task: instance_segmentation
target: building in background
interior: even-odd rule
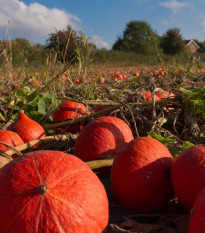
[[[198,44],[193,40],[186,40],[185,43],[185,48],[191,53],[196,53],[199,48],[200,48]]]

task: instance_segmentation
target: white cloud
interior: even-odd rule
[[[169,8],[174,12],[172,13],[176,13],[182,8],[190,6],[190,4],[186,2],[180,2],[176,0],[172,0],[170,1],[164,2],[160,2],[159,4],[164,7]]]
[[[103,41],[104,40],[100,37],[96,35],[92,36],[90,36],[90,40],[95,44],[96,44],[96,46],[100,49],[104,48],[108,49],[109,48],[109,44],[107,42]]]
[[[30,40],[35,43],[40,41],[44,43],[48,36],[50,34],[58,30],[66,29],[67,25],[71,25],[73,30],[77,31],[83,31],[82,27],[82,23],[81,19],[74,15],[63,10],[55,8],[49,8],[44,5],[34,2],[28,5],[26,5],[23,1],[17,0],[0,0],[0,40],[5,37],[6,30],[9,20],[12,26],[11,38],[22,37]],[[103,46],[107,47],[107,43],[103,41],[100,37],[94,36],[96,39],[96,46]]]
[[[80,29],[81,20],[76,16],[68,13],[63,10],[58,10],[60,9],[54,8],[50,9],[41,4],[35,2],[29,5],[24,4],[22,1],[14,0],[0,0],[0,6],[1,4],[0,13],[0,26],[1,32],[6,28],[9,20],[11,21],[14,35],[15,34],[22,37],[27,36],[41,37],[45,37],[49,34],[55,31],[55,29],[59,30],[66,29],[67,25],[70,24],[74,30]]]

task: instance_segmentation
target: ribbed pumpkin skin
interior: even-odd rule
[[[146,213],[160,210],[166,205],[172,196],[173,192],[169,176],[170,169],[174,161],[172,156],[167,149],[162,143],[155,139],[147,137],[141,137],[130,142],[116,155],[111,171],[111,186],[118,200],[127,208]]]
[[[178,157],[175,161],[172,167],[171,172],[171,177],[172,185],[177,196],[182,204],[189,210],[191,209],[195,199],[197,195],[202,188],[205,184],[205,145],[196,145],[194,146],[189,148],[183,151]]]
[[[5,166],[0,171],[0,232],[3,233],[100,233],[106,226],[108,222],[108,199],[104,187],[99,179],[85,163],[76,157],[72,155],[57,151],[40,151],[30,152],[14,160]],[[39,194],[39,185],[47,185],[48,189],[45,194]]]
[[[53,121],[56,122],[61,122],[66,120],[70,120],[79,118],[87,114],[87,111],[85,106],[81,103],[74,102],[66,100],[54,111],[53,116]],[[76,123],[67,127],[67,126],[56,129],[57,134],[58,133],[62,131],[59,129],[63,129],[67,131],[65,132],[76,133],[82,130],[83,126],[82,123]]]
[[[45,137],[45,131],[41,125],[27,116],[23,111],[20,111],[18,118],[6,129],[15,132],[21,137],[24,142],[24,143],[40,138]]]
[[[204,233],[205,231],[205,218],[204,220],[205,212],[205,187],[203,187],[197,196],[194,202],[191,213],[191,217],[189,222],[188,233]]]
[[[131,130],[129,126],[125,122],[118,118],[109,116],[105,116],[103,117],[97,118],[88,123],[84,129],[80,133],[75,142],[74,150],[75,155],[82,159],[84,161],[88,161],[97,159],[103,156],[114,156],[118,149],[122,146],[127,142],[131,141],[133,139],[133,135]]]
[[[23,144],[23,140],[21,138],[17,133],[7,130],[0,130],[0,141],[3,142],[4,142],[13,147]],[[0,149],[3,151],[5,151],[9,149],[9,148],[2,144],[0,144]]]

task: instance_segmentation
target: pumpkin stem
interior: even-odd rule
[[[48,189],[48,186],[46,185],[41,185],[37,188],[39,188],[39,193],[42,195],[46,193]]]

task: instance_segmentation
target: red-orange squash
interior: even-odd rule
[[[135,139],[131,141],[126,145],[116,154],[111,171],[111,186],[117,198],[125,207],[144,213],[158,211],[165,207],[172,196],[173,192],[169,175],[171,167],[174,161],[172,156],[169,151],[162,143],[155,139],[147,137],[140,137],[142,138]]]
[[[0,232],[3,233],[66,233],[70,232],[75,233],[101,233],[105,228],[108,222],[108,201],[106,192],[102,183],[92,170],[81,160],[75,156],[58,151],[41,150],[27,153],[4,166],[0,171]]]
[[[140,91],[136,93],[129,96],[128,99],[128,100],[135,96],[140,96],[140,94],[144,96],[146,101],[152,101],[152,93],[148,91]],[[155,101],[160,99],[156,94],[154,95]]]
[[[169,92],[165,90],[164,89],[164,93],[160,92],[161,91],[156,91],[155,94],[159,99],[163,99],[169,96]],[[164,94],[165,94],[165,95],[164,96]]]
[[[189,233],[204,233],[205,231],[205,219],[204,221],[205,213],[205,187],[203,187],[197,196],[195,200],[191,211],[191,215],[189,223],[188,232]]]
[[[97,159],[101,158],[105,156],[114,156],[118,149],[128,142],[133,139],[133,135],[131,130],[127,123],[119,118],[110,116],[103,116],[105,117],[100,117],[93,120],[89,123],[86,126],[80,133],[76,140],[74,148],[74,154],[80,158],[84,161],[88,161]]]
[[[148,91],[139,91],[139,93],[143,94],[145,97],[147,102],[148,101],[152,101],[152,93]],[[159,100],[160,98],[155,94],[154,96],[155,100]]]
[[[194,146],[189,148],[183,151],[174,162],[174,163],[171,170],[171,179],[172,185],[177,196],[182,204],[189,210],[191,209],[196,197],[204,185],[205,187],[205,145],[196,145]]]
[[[66,100],[54,111],[53,116],[53,120],[55,123],[62,122],[62,121],[76,119],[84,116],[90,113],[87,110],[85,105],[81,103]],[[72,124],[69,126],[61,127],[56,129],[57,134],[58,133],[62,132],[62,130],[63,130],[67,131],[65,132],[76,133],[82,130],[83,126],[85,123],[86,122],[83,122],[79,123]]]
[[[16,133],[8,130],[0,130],[0,142],[3,142],[9,145],[10,146],[15,147],[24,143],[20,136]],[[0,144],[0,150],[5,151],[9,149],[8,147],[2,144]]]
[[[37,122],[28,117],[24,112],[25,111],[20,111],[18,118],[10,125],[8,126],[7,130],[15,132],[21,137],[24,142],[24,143],[40,138],[45,137],[45,131],[41,125]]]

